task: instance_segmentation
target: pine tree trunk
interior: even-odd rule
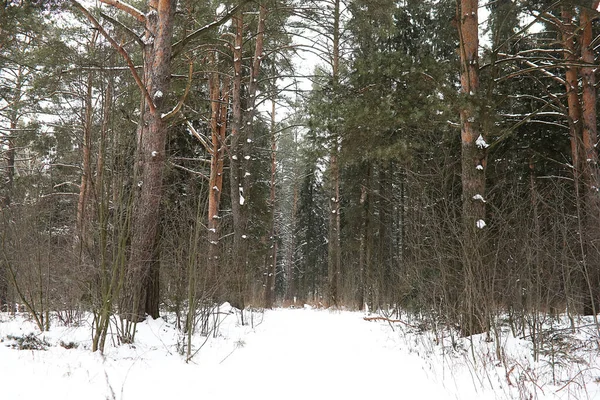
[[[12,101],[13,110],[9,112],[9,128],[8,137],[1,142],[5,148],[4,155],[5,159],[4,186],[2,189],[0,200],[0,211],[7,208],[11,205],[14,189],[14,182],[16,171],[16,150],[14,137],[17,133],[19,118],[18,109],[20,100],[23,95],[21,92],[23,79],[23,67],[19,66],[16,79],[15,92]],[[8,291],[9,287],[8,266],[3,261],[0,265],[0,312],[4,307],[8,307]]]
[[[23,79],[23,66],[18,66],[14,94],[12,100],[12,104],[13,110],[8,113],[10,131],[8,133],[8,137],[3,140],[3,144],[5,148],[4,156],[6,161],[5,178],[5,184],[3,188],[2,198],[0,200],[0,209],[6,208],[11,204],[14,187],[14,180],[16,171],[15,158],[16,154],[15,141],[15,136],[17,133],[18,123],[20,118],[18,113],[19,103],[23,95],[22,91]]]
[[[77,223],[76,223],[80,244],[83,249],[90,246],[87,242],[87,229],[86,222],[88,218],[88,200],[90,192],[91,168],[91,137],[93,117],[92,97],[93,83],[93,76],[91,70],[87,76],[83,132],[82,155],[82,172],[77,209]],[[92,39],[92,45],[95,43],[97,32],[96,30]]]
[[[359,259],[358,263],[359,271],[358,300],[359,309],[363,310],[367,301],[366,285],[367,275],[367,258],[366,254],[367,250],[367,238],[369,234],[369,211],[368,207],[369,195],[367,189],[367,184],[370,182],[367,182],[361,186],[361,196],[359,202],[362,211],[361,222],[361,229],[359,243]]]
[[[234,68],[232,99],[232,113],[230,155],[230,191],[232,210],[234,238],[233,249],[233,270],[234,276],[229,278],[232,284],[230,296],[230,301],[233,306],[240,309],[244,309],[244,300],[242,292],[245,270],[246,259],[245,255],[246,225],[242,208],[245,201],[242,184],[240,177],[241,171],[242,146],[240,137],[241,133],[242,117],[241,99],[243,26],[243,16],[241,11],[232,17],[235,35],[233,54]]]
[[[17,122],[16,118],[11,118],[9,137],[3,142],[6,146],[5,155],[6,162],[5,185],[1,206],[0,208],[5,208],[10,206],[14,188],[14,181],[16,169],[15,160],[16,153],[14,137],[12,137],[16,134],[17,126]]]
[[[131,254],[127,271],[125,293],[121,306],[122,316],[131,321],[143,321],[146,313],[156,319],[159,315],[159,245],[160,209],[162,193],[163,170],[166,158],[165,153],[166,149],[167,127],[160,114],[164,111],[164,99],[169,89],[171,73],[171,52],[173,21],[177,0],[151,0],[148,7],[156,12],[147,13],[146,22],[146,43],[144,51],[144,83],[154,105],[145,100],[137,133],[137,145],[134,175],[137,181],[132,220]]]
[[[234,282],[232,304],[240,309],[245,306],[249,242],[248,231],[248,208],[250,183],[252,178],[249,172],[252,158],[250,153],[253,141],[253,121],[254,117],[259,74],[263,56],[264,36],[265,30],[266,8],[261,4],[259,14],[258,30],[256,35],[255,50],[247,88],[247,101],[245,105],[246,111],[242,111],[242,65],[244,34],[244,25],[242,13],[238,12],[233,18],[235,33],[233,56],[234,60],[234,71],[232,101],[233,105],[230,159],[230,182],[234,235],[233,255],[234,273]]]
[[[275,281],[277,258],[277,252],[278,242],[277,238],[275,213],[276,209],[276,155],[277,145],[275,128],[276,126],[275,120],[276,104],[275,99],[272,99],[271,122],[271,165],[270,188],[269,203],[271,214],[271,230],[270,234],[271,250],[266,262],[267,270],[267,275],[265,291],[265,308],[272,309],[275,299]]]
[[[460,111],[461,125],[462,200],[463,204],[463,281],[465,286],[462,294],[461,311],[461,330],[464,335],[470,335],[482,332],[485,326],[480,301],[481,289],[480,274],[485,267],[483,257],[485,218],[485,202],[479,199],[485,197],[485,178],[486,156],[484,137],[479,128],[478,114],[476,100],[479,88],[478,43],[478,0],[461,0],[459,12],[457,18],[460,22],[459,27],[461,70],[461,92],[466,98]]]
[[[340,177],[338,160],[339,146],[339,133],[334,126],[334,131],[330,132],[331,136],[330,168],[331,192],[328,243],[328,300],[329,306],[338,306],[340,299],[341,259],[340,239],[339,235],[341,222],[340,217]],[[332,72],[334,92],[336,91],[339,81],[340,53],[340,0],[335,0],[334,5],[333,25],[332,62]]]
[[[227,115],[229,96],[229,79],[226,77],[221,90],[219,75],[217,72],[213,72],[209,81],[211,102],[211,136],[212,144],[211,161],[209,183],[209,199],[207,221],[209,246],[208,251],[207,276],[207,290],[216,291],[215,295],[218,298],[220,294],[218,274],[220,259],[220,246],[219,242],[220,234],[220,221],[221,217],[219,213],[221,196],[223,188],[223,178],[225,147],[225,137],[227,125]]]
[[[594,51],[592,47],[593,34],[591,10],[582,6],[580,22],[583,29],[581,37],[581,61],[585,64],[581,68],[581,75],[583,88],[582,97],[582,155],[586,158],[582,163],[582,169],[584,189],[585,218],[583,224],[586,248],[585,277],[586,282],[583,315],[595,315],[599,312],[600,288],[600,249],[594,244],[600,233],[600,199],[598,194],[600,186],[599,173],[598,168],[597,135],[596,95],[595,80]],[[595,0],[592,5],[592,9],[597,9],[600,2]]]
[[[295,240],[296,222],[296,218],[298,202],[298,197],[299,195],[297,185],[297,177],[294,171],[294,179],[292,193],[291,223],[290,230],[290,235],[285,257],[286,261],[285,273],[286,283],[285,301],[292,301],[296,299],[297,293],[297,278],[294,265],[295,259],[294,255],[296,242]],[[293,143],[297,143],[295,139]]]

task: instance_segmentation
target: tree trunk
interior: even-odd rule
[[[122,316],[131,321],[142,321],[146,313],[154,318],[159,317],[159,247],[160,207],[162,195],[162,183],[166,149],[167,125],[160,116],[164,109],[164,99],[169,89],[171,73],[171,48],[174,13],[175,13],[177,0],[149,0],[149,7],[152,11],[147,14],[144,56],[144,84],[154,104],[149,104],[149,100],[144,100],[137,135],[137,145],[134,175],[137,181],[132,221],[131,251],[126,279],[125,296],[121,305]]]
[[[338,306],[340,299],[341,259],[340,238],[340,182],[338,158],[339,148],[339,133],[334,126],[334,131],[330,132],[331,136],[330,168],[331,191],[329,227],[328,258],[328,300],[329,306]],[[332,73],[334,93],[337,91],[339,80],[340,50],[340,0],[335,0],[334,7],[333,36]]]
[[[234,223],[234,243],[233,254],[235,277],[233,305],[239,308],[243,308],[245,304],[249,242],[248,231],[248,208],[251,176],[249,172],[252,158],[250,149],[253,141],[253,127],[259,74],[263,55],[266,10],[265,6],[261,4],[259,13],[258,30],[256,35],[255,50],[249,76],[250,80],[247,87],[247,101],[245,105],[246,111],[242,111],[242,65],[244,34],[244,26],[242,13],[238,12],[233,18],[235,33],[233,56],[234,60],[234,77],[232,97],[233,108],[230,157],[230,183],[232,203],[232,211]]]
[[[6,162],[5,177],[5,184],[0,202],[0,209],[10,206],[14,188],[14,180],[16,171],[15,158],[16,154],[15,141],[15,135],[17,134],[17,130],[20,117],[19,114],[19,104],[24,94],[22,92],[22,88],[24,77],[23,67],[19,66],[17,70],[14,95],[11,103],[12,109],[8,114],[10,131],[9,129],[8,136],[3,140],[3,144],[5,147],[5,158]]]
[[[220,81],[218,72],[213,72],[209,81],[211,102],[211,129],[212,147],[209,186],[209,199],[207,221],[209,246],[208,250],[207,279],[207,290],[216,290],[216,296],[219,297],[218,280],[217,270],[219,270],[220,250],[219,242],[220,234],[220,217],[219,212],[221,195],[223,188],[223,178],[225,143],[225,136],[227,124],[227,113],[229,97],[229,81],[227,77],[224,81],[222,89],[220,89]]]
[[[369,182],[365,182],[361,188],[361,196],[359,202],[363,216],[362,217],[360,226],[361,230],[359,238],[359,259],[358,263],[359,271],[358,300],[359,309],[363,311],[368,298],[366,293],[367,289],[366,283],[367,279],[367,238],[369,234],[369,211],[368,207],[369,195],[367,189]]]
[[[486,145],[484,135],[480,132],[476,100],[479,87],[478,64],[478,0],[461,0],[459,11],[457,18],[460,22],[459,29],[461,69],[461,92],[466,97],[460,111],[461,127],[462,200],[463,204],[463,279],[464,285],[461,306],[461,330],[464,335],[470,335],[482,332],[485,326],[479,297],[481,285],[479,277],[485,266],[483,260],[483,233],[485,226],[485,204],[484,200],[485,192]]]
[[[14,190],[14,182],[16,171],[16,157],[15,136],[17,132],[19,120],[19,103],[23,95],[22,91],[23,77],[23,67],[19,66],[17,72],[14,95],[12,101],[12,109],[8,114],[9,120],[9,129],[8,136],[1,142],[5,148],[4,156],[6,160],[4,178],[5,185],[2,189],[0,200],[0,211],[10,207]],[[8,308],[8,292],[9,288],[8,265],[3,262],[0,265],[0,313],[4,307]]]
[[[277,248],[278,242],[277,238],[275,213],[276,209],[276,155],[277,145],[275,127],[275,116],[276,106],[275,99],[272,99],[271,122],[271,165],[270,188],[269,204],[271,213],[271,230],[270,234],[271,250],[267,260],[267,275],[265,291],[265,308],[272,309],[275,299],[275,280],[277,257]]]
[[[90,70],[87,77],[85,103],[85,107],[83,119],[82,158],[82,172],[77,209],[77,218],[76,223],[81,249],[82,251],[90,246],[87,242],[87,228],[86,224],[88,217],[87,209],[91,183],[91,137],[93,118],[92,93],[93,89],[93,74]],[[92,48],[94,47],[98,32],[94,31],[91,43]]]
[[[289,237],[286,250],[286,255],[285,276],[286,282],[285,301],[295,301],[297,294],[297,278],[294,265],[295,259],[294,255],[296,242],[295,240],[296,224],[296,218],[298,202],[298,196],[299,196],[297,184],[297,175],[295,170],[296,162],[294,162],[294,170],[292,194],[292,204],[290,216],[291,225],[289,228]],[[297,143],[296,138],[293,143]]]
[[[5,180],[4,195],[2,199],[1,208],[5,208],[10,206],[12,199],[14,185],[14,181],[16,169],[15,162],[16,151],[15,146],[14,136],[16,132],[18,124],[16,118],[11,118],[9,135],[4,142],[6,148],[5,152],[6,166]]]
[[[243,15],[241,10],[232,17],[235,34],[233,53],[234,65],[234,71],[232,97],[232,112],[231,131],[230,156],[230,191],[232,211],[234,236],[233,251],[233,270],[234,276],[230,278],[233,284],[230,301],[233,306],[240,309],[244,309],[244,300],[242,292],[243,283],[245,279],[245,267],[246,259],[245,255],[246,225],[242,208],[245,202],[243,189],[240,174],[242,153],[240,140],[242,119],[241,97],[243,28]]]
[[[583,31],[581,37],[581,61],[585,64],[581,68],[581,73],[583,89],[582,96],[582,155],[586,158],[582,163],[582,172],[583,176],[585,213],[583,225],[585,232],[586,260],[584,264],[586,285],[584,287],[584,306],[583,311],[584,315],[596,315],[599,311],[600,289],[600,256],[598,247],[594,244],[600,233],[600,229],[598,225],[600,221],[600,199],[598,195],[600,184],[598,171],[597,134],[596,97],[595,79],[594,52],[592,46],[593,35],[591,10],[582,6],[580,20]],[[592,9],[596,10],[600,2],[595,0],[592,5]]]

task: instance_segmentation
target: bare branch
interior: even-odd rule
[[[202,27],[191,33],[184,38],[177,42],[173,44],[173,57],[179,54],[185,45],[186,45],[191,41],[205,33],[224,24],[226,22],[242,7],[251,0],[243,0],[240,4],[236,6],[224,15],[219,19]]]
[[[194,137],[196,137],[205,148],[209,154],[213,155],[214,154],[214,150],[212,145],[204,138],[204,136],[199,133],[188,120],[185,120],[186,124],[190,130]]]
[[[169,112],[161,117],[162,121],[167,121],[171,119],[179,112],[185,101],[190,90],[192,82],[193,72],[193,63],[190,59],[189,66],[188,81],[183,95],[180,99],[176,106]]]
[[[190,169],[174,163],[172,162],[169,163],[174,167],[193,174],[201,177],[204,179],[209,180],[209,176],[208,178],[204,173]]]
[[[133,17],[139,21],[145,23],[146,19],[145,15],[141,11],[130,5],[119,0],[100,0],[100,2],[106,4],[111,5],[125,12]]]
[[[143,83],[136,70],[136,67],[125,49],[116,42],[106,31],[93,15],[76,0],[71,0],[74,6],[82,12],[86,17],[99,31],[107,40],[124,58],[131,72],[136,83],[142,92],[148,103],[150,111],[154,113],[156,110],[154,103],[146,87]]]
[[[110,22],[114,25],[119,27],[129,34],[142,48],[144,47],[144,43],[140,37],[140,36],[136,34],[133,30],[126,26],[124,24],[117,20],[104,13],[99,13],[102,17]]]

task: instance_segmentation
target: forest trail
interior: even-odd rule
[[[390,341],[390,328],[376,322],[372,323],[364,321],[359,313],[306,310],[277,310],[269,312],[255,334],[248,336],[243,346],[238,348],[213,371],[215,378],[205,377],[206,399],[238,399],[242,398],[261,399],[384,399],[404,398],[437,399],[448,398],[448,393],[430,377],[422,358],[400,351],[397,342]],[[218,381],[227,376],[228,385]]]
[[[199,350],[188,364],[180,353],[185,336],[162,318],[138,324],[135,343],[130,345],[116,345],[115,336],[109,338],[105,355],[90,352],[90,326],[84,323],[74,326],[55,326],[48,333],[35,333],[35,324],[20,317],[0,316],[0,340],[6,339],[0,346],[0,385],[3,389],[1,399],[28,400],[42,398],[50,400],[149,400],[191,399],[214,400],[366,400],[375,399],[474,400],[512,398],[501,392],[475,389],[477,378],[472,374],[449,367],[448,360],[435,354],[440,350],[427,334],[403,333],[397,325],[394,332],[385,322],[365,322],[363,313],[306,309],[278,309],[254,314],[254,326],[239,326],[239,313],[224,314],[217,338],[194,335],[194,349]],[[11,348],[10,335],[23,335],[29,332],[50,343],[46,350],[21,351]],[[75,343],[76,347],[67,349],[60,343]]]

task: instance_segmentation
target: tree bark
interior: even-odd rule
[[[137,146],[134,172],[136,189],[132,220],[131,252],[126,277],[125,296],[121,304],[122,317],[131,321],[142,321],[146,313],[156,319],[159,315],[159,247],[160,207],[162,195],[162,185],[166,146],[167,126],[161,117],[164,107],[164,99],[169,90],[171,73],[171,49],[174,14],[176,9],[177,0],[150,0],[148,4],[151,11],[147,14],[145,25],[146,31],[144,53],[144,84],[150,96],[143,104],[140,121],[137,132]]]
[[[275,99],[272,99],[271,122],[271,167],[270,186],[269,203],[271,214],[271,231],[270,233],[271,251],[268,255],[267,263],[265,295],[265,308],[272,309],[275,299],[275,281],[277,258],[277,251],[278,243],[277,238],[275,214],[276,208],[276,155],[277,145],[275,128],[276,126],[275,116],[276,106]]]
[[[11,101],[12,110],[8,114],[10,130],[7,137],[3,141],[4,146],[6,146],[5,153],[6,166],[5,175],[5,184],[0,202],[0,209],[5,208],[10,206],[14,189],[14,181],[16,170],[15,158],[16,154],[15,141],[15,136],[17,133],[18,124],[20,119],[19,110],[19,104],[24,94],[22,91],[24,76],[23,66],[18,66],[17,70],[14,95]]]
[[[582,154],[585,158],[582,163],[582,172],[583,176],[585,213],[583,226],[585,231],[586,260],[584,264],[586,281],[583,314],[588,315],[595,315],[599,312],[600,289],[600,259],[599,248],[594,244],[600,233],[599,223],[600,219],[600,199],[598,194],[600,186],[598,167],[598,153],[596,147],[597,139],[596,90],[595,69],[594,65],[595,59],[592,44],[593,37],[591,9],[581,7],[580,23],[583,28],[581,36],[581,60],[585,66],[581,66],[582,90],[581,104],[582,108]],[[596,0],[592,2],[592,9],[596,10],[600,2]]]
[[[4,157],[6,162],[5,167],[4,179],[5,183],[0,198],[0,211],[10,207],[12,200],[14,189],[14,182],[16,171],[16,157],[15,136],[17,133],[18,125],[20,117],[19,112],[19,104],[23,95],[22,91],[23,79],[23,67],[19,66],[17,70],[14,95],[11,102],[12,110],[8,113],[9,121],[9,129],[8,136],[1,142],[5,147]],[[0,265],[0,312],[4,307],[8,308],[9,285],[8,266],[4,261]]]
[[[572,10],[564,7],[561,13],[563,21],[562,32],[563,49],[564,59],[567,64],[565,75],[565,86],[567,97],[569,120],[569,127],[574,175],[575,183],[578,191],[578,187],[581,174],[581,133],[582,129],[581,116],[581,111],[578,92],[578,67],[574,65],[577,61],[575,46],[575,27],[573,23],[573,17]]]
[[[331,134],[330,168],[331,190],[329,227],[328,258],[328,300],[329,306],[338,306],[340,299],[341,261],[340,234],[340,177],[338,160],[339,150],[339,133],[334,126],[334,131],[329,133]],[[340,0],[335,0],[334,5],[332,69],[332,73],[334,93],[338,90],[340,59]]]
[[[292,204],[290,216],[291,225],[289,228],[289,240],[287,244],[285,259],[286,260],[285,271],[286,286],[285,295],[285,301],[295,301],[297,294],[297,278],[294,265],[295,259],[294,255],[296,243],[295,239],[296,227],[296,220],[299,192],[298,194],[296,167],[296,161],[294,161],[294,170],[292,194]],[[296,137],[294,141],[295,145],[297,142]]]
[[[242,208],[245,203],[243,188],[240,176],[242,152],[240,138],[242,121],[241,94],[242,78],[243,14],[239,10],[232,18],[235,34],[233,53],[234,72],[232,94],[232,111],[230,153],[230,192],[233,222],[234,240],[232,252],[233,256],[233,270],[234,276],[230,278],[233,282],[230,304],[240,309],[244,309],[244,300],[242,292],[243,283],[245,279],[245,269],[246,259],[244,250],[246,238],[246,224]]]
[[[248,208],[251,178],[249,171],[252,158],[250,149],[253,141],[253,127],[259,74],[263,56],[266,10],[266,6],[260,5],[258,28],[255,41],[255,49],[249,76],[250,81],[247,86],[247,100],[245,104],[246,111],[242,111],[242,68],[244,25],[242,13],[238,11],[233,18],[235,33],[233,56],[234,60],[234,72],[232,98],[232,124],[230,155],[230,183],[234,232],[234,244],[233,253],[235,281],[232,305],[242,309],[245,305],[249,240],[248,233]]]
[[[218,72],[214,71],[211,75],[209,82],[211,102],[211,136],[212,142],[211,161],[209,183],[209,200],[207,220],[209,248],[208,247],[207,282],[207,289],[212,290],[216,290],[216,296],[219,296],[217,273],[219,269],[220,255],[220,248],[219,243],[220,233],[220,214],[219,216],[221,194],[223,189],[223,178],[225,143],[225,138],[227,123],[227,115],[229,96],[229,78],[224,79],[222,89]]]
[[[457,18],[460,22],[459,27],[461,71],[461,92],[466,99],[460,110],[461,130],[462,201],[463,205],[463,279],[464,285],[461,306],[461,330],[464,335],[470,335],[482,332],[484,328],[483,314],[479,300],[481,284],[480,274],[485,266],[483,260],[483,232],[485,228],[485,171],[487,158],[485,138],[479,127],[476,99],[479,87],[478,44],[478,0],[461,0]]]
[[[87,242],[87,229],[86,222],[88,218],[87,209],[91,183],[91,147],[93,115],[92,97],[93,85],[93,74],[90,70],[87,77],[84,114],[83,119],[82,158],[82,172],[77,209],[77,218],[76,223],[80,244],[82,250],[90,246]],[[98,33],[94,31],[91,43],[92,50],[95,44]]]

